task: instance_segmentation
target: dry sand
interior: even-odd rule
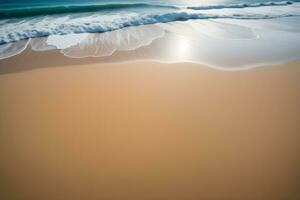
[[[81,199],[120,200],[199,200],[222,199],[239,200],[295,200],[300,198],[298,188],[299,184],[300,121],[300,62],[236,72],[227,72],[215,70],[196,64],[162,64],[151,62],[137,62],[118,64],[87,64],[75,65],[69,64],[48,66],[32,55],[26,55],[32,58],[31,63],[18,57],[0,62],[0,199],[7,200]],[[49,63],[55,62],[56,57],[48,53]]]

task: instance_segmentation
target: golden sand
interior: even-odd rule
[[[195,64],[162,64],[151,62],[141,62],[117,64],[86,64],[38,68],[34,70],[20,71],[14,69],[15,59],[0,63],[0,90],[0,199],[61,200],[73,199],[130,200],[202,200],[218,199],[257,200],[296,199],[300,197],[297,189],[299,185],[300,115],[300,62],[236,72],[227,72],[215,70]],[[25,68],[31,64],[23,64]]]

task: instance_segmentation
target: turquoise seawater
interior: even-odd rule
[[[63,35],[73,33],[100,33],[115,30],[126,27],[132,26],[180,21],[184,21],[194,19],[209,19],[226,18],[249,19],[262,19],[286,17],[299,15],[298,11],[294,7],[299,4],[294,0],[287,1],[273,0],[194,0],[187,1],[175,0],[124,0],[120,1],[116,0],[91,0],[87,1],[73,0],[57,0],[53,1],[47,0],[2,0],[0,3],[0,44],[4,44],[26,39],[51,35]],[[244,8],[254,8],[249,14],[244,12]],[[279,12],[269,12],[273,7]],[[261,7],[265,7],[266,13],[262,12]]]

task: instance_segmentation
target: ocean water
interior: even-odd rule
[[[7,58],[22,52],[29,43],[34,50],[46,50],[55,48],[64,50],[64,54],[73,57],[104,56],[111,55],[117,50],[133,50],[150,44],[155,40],[163,37],[168,32],[181,32],[183,36],[192,36],[197,38],[196,32],[201,39],[201,34],[213,36],[222,31],[222,36],[231,39],[244,34],[245,38],[237,38],[242,39],[257,38],[258,34],[253,32],[253,27],[243,28],[241,22],[255,21],[254,27],[264,22],[264,27],[268,27],[266,20],[269,20],[270,31],[279,26],[287,32],[299,34],[300,0],[290,0],[286,1],[278,0],[160,0],[92,0],[87,1],[75,0],[0,0],[0,58]],[[188,23],[195,21],[198,25],[193,24],[194,29],[184,33],[185,28],[171,29],[167,25],[186,22],[185,25],[192,26]],[[86,45],[98,45],[96,54],[94,49],[89,54],[73,50],[75,46],[84,42],[86,51],[90,52]],[[224,20],[239,22],[239,25],[225,26]],[[217,26],[212,26],[212,22],[218,22]],[[210,22],[210,24],[203,26],[203,22]],[[118,44],[112,44],[114,40],[118,40]]]
[[[271,1],[265,0],[228,0],[197,0],[186,1],[172,0],[125,0],[120,1],[114,0],[94,0],[90,1],[68,0],[11,0],[7,1],[1,1],[0,18],[0,44],[3,44],[24,39],[52,35],[60,35],[74,33],[96,33],[116,30],[124,27],[178,21],[193,19],[237,18],[240,19],[258,19],[275,18],[289,16],[294,16],[300,14],[294,10],[284,8],[281,12],[270,13],[267,9],[266,13],[257,12],[249,13],[244,13],[242,8],[253,7],[285,7],[296,3],[296,1],[281,1],[275,0]],[[219,10],[223,8],[223,12],[206,12],[210,10]],[[228,12],[225,10],[231,10],[234,12]]]

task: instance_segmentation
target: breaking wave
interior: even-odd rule
[[[0,9],[0,19],[29,17],[43,15],[49,15],[70,13],[74,13],[95,12],[100,11],[121,9],[138,8],[144,9],[151,8],[162,8],[179,9],[184,7],[179,7],[171,5],[164,4],[136,3],[111,3],[107,4],[83,5],[69,5],[41,7],[13,8],[15,9]],[[284,1],[280,2],[253,3],[252,4],[248,3],[235,4],[223,5],[198,6],[185,7],[188,8],[186,9],[201,10],[217,9],[234,8],[260,7],[267,6],[284,6],[293,4],[293,1]]]
[[[268,19],[295,16],[300,16],[300,5],[295,1],[283,1],[281,2],[273,2],[246,4],[240,4],[218,5],[192,7],[163,4],[135,3],[129,3],[113,4],[111,3],[99,5],[73,5],[50,7],[40,7],[16,9],[0,9],[0,45],[28,39],[53,35],[62,35],[84,33],[103,33],[121,29],[126,27],[164,23],[179,21],[185,21],[195,19],[216,19],[220,18],[243,19]],[[273,5],[281,8],[274,10]],[[227,9],[221,12],[217,12],[221,9]],[[244,9],[249,7],[251,11]],[[260,9],[257,7],[264,7],[264,9]],[[132,10],[137,7],[139,10]],[[117,13],[115,9],[120,9]],[[99,11],[108,11],[106,12],[97,12]]]
[[[111,10],[123,9],[136,8],[146,9],[149,8],[170,8],[177,9],[177,7],[176,6],[142,3],[122,3],[120,4],[114,3],[110,4],[106,4],[86,5],[66,5],[60,6],[38,7],[19,8],[11,9],[0,9],[0,19],[13,18],[30,17],[42,15],[43,15],[65,14],[70,13],[78,13],[93,12]]]
[[[251,4],[247,3],[235,4],[223,5],[219,5],[201,6],[197,6],[187,7],[188,9],[199,10],[219,9],[234,8],[240,8],[257,7],[274,6],[285,6],[293,4],[293,2],[289,1],[283,1],[281,2],[273,2],[257,3],[253,3]]]

